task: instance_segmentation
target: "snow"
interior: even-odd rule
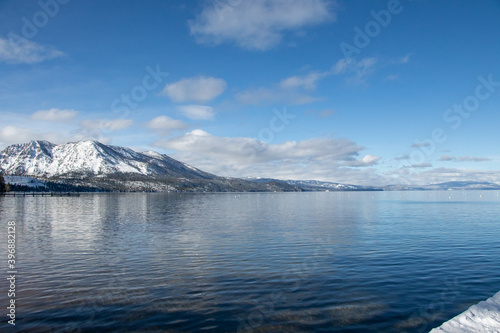
[[[0,152],[0,170],[6,175],[21,175],[39,178],[66,177],[74,175],[109,175],[122,173],[127,174],[138,174],[146,176],[165,175],[176,176],[181,173],[197,176],[206,174],[195,168],[175,160],[165,155],[154,152],[139,153],[129,148],[105,145],[96,141],[84,141],[55,145],[46,141],[32,141],[26,144],[12,145]]]
[[[153,151],[145,151],[143,152],[142,153],[142,154],[155,158],[162,159],[164,156],[161,154],[157,152]]]
[[[185,163],[183,163],[184,166],[192,170],[197,171],[199,170]]]
[[[466,311],[446,322],[438,328],[433,329],[430,333],[462,333],[483,332],[487,333],[500,332],[500,292],[499,292],[487,300],[472,306]]]
[[[355,190],[360,188],[359,186],[346,184],[342,184],[330,182],[313,180],[286,180],[287,183],[291,185],[304,186],[311,186],[319,188],[328,189]]]
[[[4,176],[5,182],[14,185],[21,185],[31,187],[45,187],[45,183],[38,180],[30,177],[20,176]]]

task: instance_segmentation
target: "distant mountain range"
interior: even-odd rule
[[[333,182],[329,182],[314,180],[281,180],[289,184],[300,188],[304,191],[375,191],[379,191],[384,189],[382,187],[366,186],[355,185],[338,183]],[[246,178],[251,181],[260,183],[264,183],[272,181],[277,181],[279,180],[268,178]]]
[[[451,182],[446,182],[434,184],[424,185],[416,185],[412,186],[410,185],[393,185],[385,186],[383,189],[387,191],[392,190],[500,190],[500,185],[494,183],[488,182],[461,181],[453,181]]]
[[[500,185],[489,182],[456,181],[425,185],[390,185],[378,187],[376,186],[364,186],[331,182],[327,182],[314,180],[283,180],[284,182],[298,187],[305,191],[393,191],[436,190],[500,190]],[[274,180],[269,178],[247,178],[252,181],[265,183]]]
[[[11,145],[0,152],[0,171],[16,190],[72,190],[95,191],[177,191],[200,192],[242,192],[265,191],[353,191],[394,190],[427,190],[500,189],[499,184],[476,182],[453,182],[421,186],[410,186],[394,185],[382,187],[362,186],[312,180],[282,180],[267,178],[248,178],[244,179],[221,177],[208,173],[159,153],[150,151],[140,153],[128,148],[106,145],[96,141],[82,141],[56,145],[49,142],[37,140],[24,144]]]

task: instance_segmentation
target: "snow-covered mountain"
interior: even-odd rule
[[[488,182],[470,181],[453,181],[449,182],[439,183],[434,184],[422,185],[389,185],[384,187],[384,190],[388,191],[409,190],[500,190],[500,185],[495,183]]]
[[[303,189],[313,191],[354,191],[377,190],[381,190],[380,188],[376,188],[371,186],[365,186],[346,184],[331,182],[320,181],[314,180],[286,180],[287,184],[298,186]]]
[[[148,152],[140,153],[128,148],[105,145],[96,141],[88,141],[74,142],[58,145],[53,144],[47,141],[32,141],[26,144],[11,145],[0,153],[0,168],[6,175],[18,175],[44,178],[86,176],[101,176],[121,174],[134,174],[148,176],[163,176],[210,179],[215,176],[156,152]]]
[[[238,191],[298,191],[299,189],[283,182],[271,182],[267,184],[258,184],[241,179],[220,177],[203,171],[159,153],[151,151],[140,153],[128,148],[106,145],[96,141],[82,141],[56,145],[46,141],[32,141],[28,143],[11,145],[0,152],[0,173],[6,176],[15,176],[32,177],[37,180],[44,181],[51,188],[58,188],[60,184],[74,188],[118,191],[201,191],[205,192]],[[16,185],[27,185],[20,183]]]

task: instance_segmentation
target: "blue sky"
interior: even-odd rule
[[[66,0],[16,1],[0,1],[0,148],[35,139],[44,139],[56,143],[90,139],[140,150],[156,150],[217,175],[241,177],[252,176],[299,179],[316,179],[358,184],[429,183],[456,180],[500,181],[500,65],[500,1],[363,0],[278,0],[136,1],[88,1]]]

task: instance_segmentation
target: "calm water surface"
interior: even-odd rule
[[[79,197],[0,198],[2,274],[7,276],[6,230],[9,219],[16,222],[18,258],[16,332],[380,332],[426,332],[500,290],[500,194],[496,191],[470,191],[466,192],[353,192],[317,193],[182,194],[90,194]],[[12,331],[6,316],[8,283],[0,276],[1,332]]]

